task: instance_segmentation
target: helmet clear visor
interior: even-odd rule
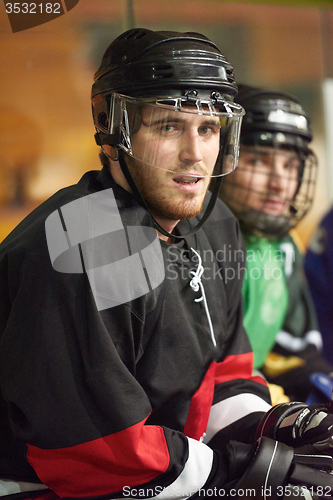
[[[256,145],[242,145],[240,152],[239,166],[237,170],[222,187],[221,196],[236,214],[247,231],[254,234],[275,235],[283,234],[293,227],[302,219],[309,209],[313,200],[317,174],[317,158],[310,149],[269,147]]]
[[[108,133],[117,137],[117,147],[122,149],[133,159],[136,166],[146,166],[158,168],[174,173],[188,169],[190,177],[214,177],[226,175],[236,168],[238,159],[240,127],[244,110],[240,105],[222,100],[217,103],[211,100],[193,99],[189,100],[185,97],[172,98],[168,97],[151,99],[133,98],[113,93],[111,101]]]

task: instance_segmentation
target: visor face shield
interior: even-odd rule
[[[317,159],[310,149],[303,150],[286,146],[271,147],[256,145],[242,145],[240,152],[239,165],[237,171],[230,176],[223,186],[222,197],[234,211],[239,219],[243,222],[249,232],[260,232],[267,235],[274,235],[283,234],[296,225],[309,209],[313,200],[317,171]]]
[[[126,154],[134,159],[137,166],[149,166],[165,170],[174,173],[183,170],[186,166],[195,172],[193,176],[209,177],[222,176],[228,174],[236,168],[238,159],[240,126],[244,111],[240,105],[223,101],[217,104],[212,101],[203,101],[198,99],[191,103],[185,98],[136,99],[113,93],[110,109],[109,134],[119,134],[118,147],[122,148]]]

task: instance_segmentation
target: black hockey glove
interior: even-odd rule
[[[313,405],[307,405],[303,403],[284,403],[275,406],[270,409],[261,420],[257,430],[257,439],[266,436],[284,443],[295,448],[307,445],[311,445],[314,449],[327,454],[333,454],[333,416],[331,404]]]
[[[294,453],[294,449],[278,441],[263,437],[259,442],[254,455],[244,474],[233,489],[229,491],[229,496],[241,498],[248,497],[258,499],[281,500],[290,498],[324,499],[328,500],[333,498],[333,475],[329,473],[333,470],[333,460],[331,456],[315,455],[299,455]]]

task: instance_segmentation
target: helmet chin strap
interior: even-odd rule
[[[125,159],[125,154],[123,150],[119,149],[119,156],[118,160],[122,171],[134,197],[140,204],[146,208],[153,220],[155,228],[162,234],[168,238],[172,238],[181,239],[191,235],[197,232],[205,222],[211,213],[215,205],[218,195],[220,187],[222,180],[222,176],[214,178],[214,188],[211,195],[209,202],[203,215],[198,224],[193,227],[184,235],[180,236],[170,233],[163,228],[155,219],[141,194],[130,172]]]

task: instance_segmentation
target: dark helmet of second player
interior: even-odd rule
[[[243,119],[241,133],[241,143],[278,146],[283,144],[297,147],[306,151],[313,135],[311,129],[309,117],[297,99],[289,94],[272,90],[257,88],[241,84],[238,91],[237,102],[242,104],[246,111],[246,114]]]
[[[240,165],[241,165],[242,152],[251,150],[255,154],[259,155],[266,151],[272,151],[272,167],[266,176],[273,176],[273,157],[280,151],[294,151],[299,159],[299,166],[297,174],[297,186],[293,194],[287,202],[284,213],[278,216],[267,213],[263,210],[253,209],[250,203],[250,191],[255,192],[256,186],[252,184],[248,187],[248,193],[243,192],[240,200],[238,189],[241,172],[241,167],[235,177],[231,176],[222,188],[221,197],[230,207],[234,211],[247,233],[262,236],[275,237],[286,233],[302,219],[310,208],[313,201],[317,170],[317,160],[309,145],[312,139],[312,133],[309,117],[297,99],[289,94],[277,91],[253,87],[240,84],[237,100],[244,108],[246,113],[242,121],[240,144],[241,142]],[[254,165],[252,169],[254,174],[258,167]],[[271,196],[267,188],[266,197]]]

